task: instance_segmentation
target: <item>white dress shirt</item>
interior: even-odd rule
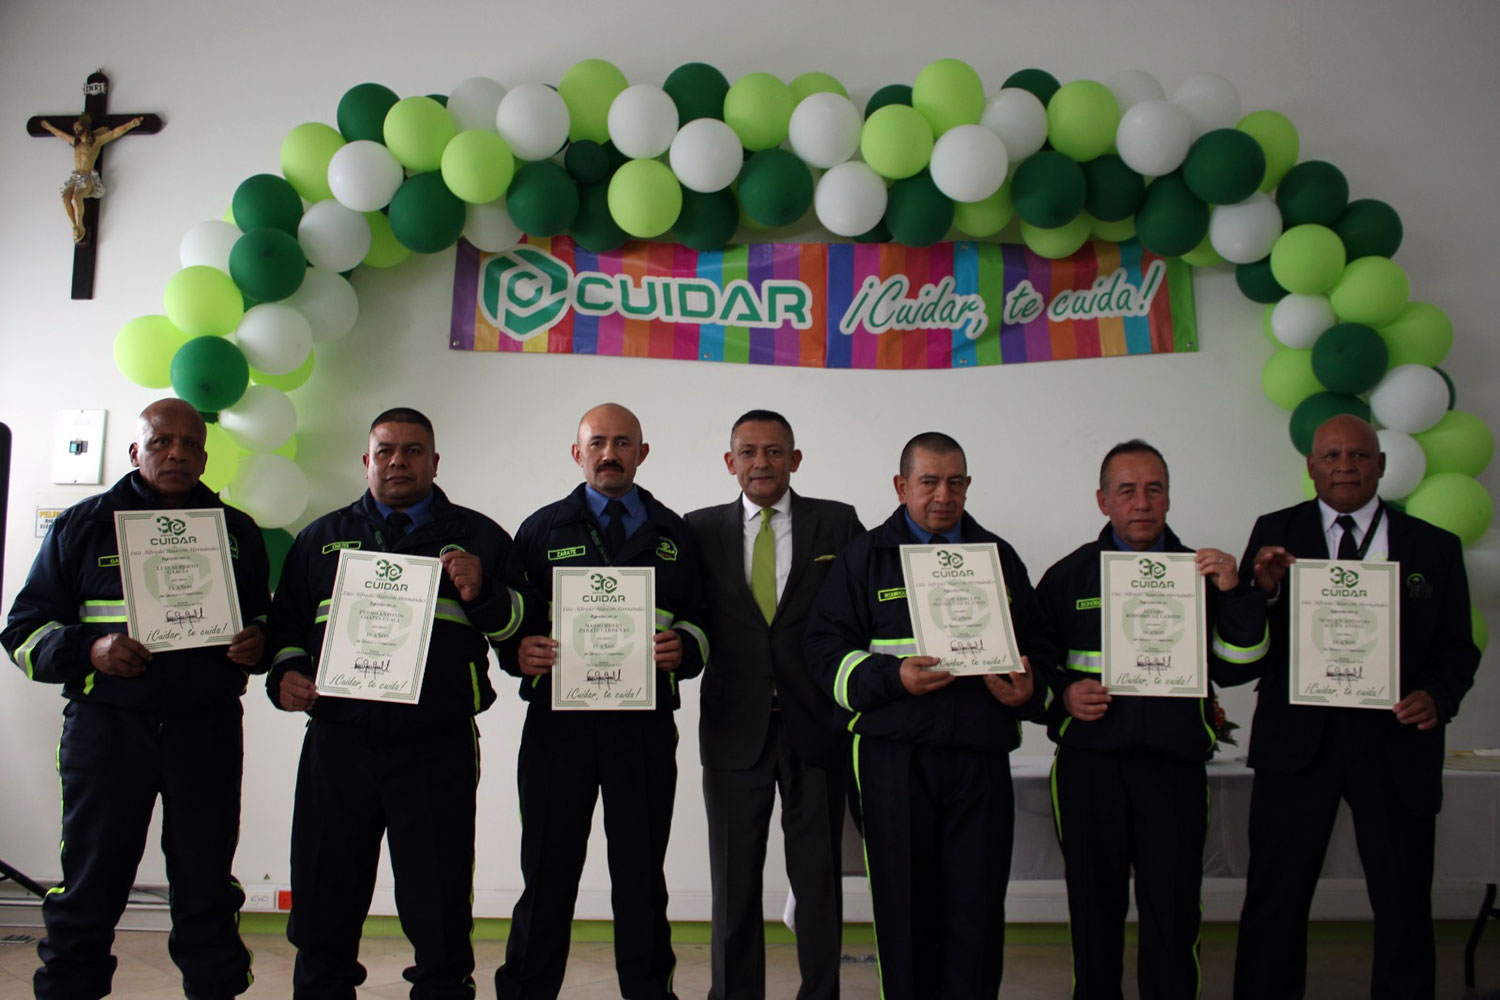
[[[776,594],[779,602],[784,591],[790,571],[792,559],[792,529],[790,505],[790,489],[771,507],[775,511],[770,522],[775,541]],[[743,532],[743,568],[747,586],[751,584],[752,563],[755,539],[761,528],[761,508],[742,494]]]
[[[1343,536],[1343,528],[1334,522],[1341,514],[1319,499],[1318,505],[1330,559],[1336,559]],[[1357,529],[1354,536],[1354,543],[1357,548],[1362,545],[1379,508],[1380,501],[1377,496],[1357,510],[1349,513],[1353,518]],[[1382,515],[1363,558],[1367,560],[1382,561],[1388,559],[1388,518]]]

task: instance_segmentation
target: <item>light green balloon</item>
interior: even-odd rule
[[[1346,256],[1343,244],[1335,232],[1327,227],[1314,224],[1302,224],[1287,230],[1275,241],[1270,256],[1271,274],[1286,291],[1301,294],[1321,294],[1330,290],[1345,269]]]
[[[228,274],[208,265],[194,265],[180,270],[169,279],[163,294],[164,312],[173,325],[190,339],[199,336],[222,336],[231,332],[238,326],[244,311],[244,301],[240,291]]]
[[[743,146],[753,152],[776,147],[787,138],[789,123],[795,104],[791,89],[775,76],[761,71],[743,75],[731,85],[724,98],[723,119],[737,134]]]
[[[1014,215],[1014,208],[1008,181],[988,198],[978,202],[954,203],[954,227],[966,235],[977,238],[992,236],[1006,226]]]
[[[116,336],[113,347],[114,360],[121,373],[132,382],[148,388],[164,388],[171,385],[170,368],[172,357],[191,337],[181,331],[164,315],[153,314],[138,317],[125,324]]]
[[[1300,142],[1296,128],[1286,116],[1274,110],[1259,110],[1246,115],[1238,124],[1237,128],[1255,138],[1261,147],[1266,159],[1266,173],[1258,189],[1263,192],[1271,192],[1296,162],[1299,154]]]
[[[400,264],[411,254],[411,250],[399,242],[392,231],[388,217],[381,211],[364,213],[370,227],[371,235],[371,245],[362,263],[377,268],[388,268]]]
[[[1436,473],[1454,473],[1476,477],[1487,468],[1494,455],[1494,435],[1483,420],[1471,413],[1459,410],[1449,410],[1433,428],[1413,435],[1427,457],[1427,471],[1429,475]]]
[[[488,204],[503,196],[513,176],[515,166],[513,154],[505,140],[495,132],[484,128],[458,133],[444,149],[441,160],[442,177],[449,190],[464,202],[475,204]]]
[[[1471,632],[1474,643],[1482,652],[1486,649],[1489,639],[1489,632],[1487,624],[1483,616],[1475,605],[1471,604]]]
[[[809,71],[794,78],[788,85],[793,97],[794,103],[800,103],[803,99],[816,93],[829,92],[848,98],[848,93],[839,80],[829,74],[816,71]]]
[[[1093,160],[1113,147],[1121,116],[1117,99],[1105,85],[1092,80],[1076,80],[1061,86],[1047,104],[1048,139],[1056,150],[1079,162]]]
[[[1305,500],[1311,500],[1316,498],[1317,494],[1316,484],[1313,482],[1304,465],[1301,475],[1301,486],[1302,494]]]
[[[1389,351],[1389,366],[1393,368],[1399,365],[1413,363],[1434,367],[1441,363],[1451,348],[1454,335],[1452,322],[1445,312],[1433,304],[1419,301],[1410,301],[1393,320],[1377,330],[1385,340]]]
[[[593,58],[579,61],[567,71],[559,82],[558,92],[566,104],[569,116],[569,141],[587,140],[601,144],[609,140],[608,115],[610,107],[616,97],[628,87],[627,77],[615,65],[605,60]]]
[[[216,492],[225,489],[233,477],[238,467],[240,451],[228,433],[217,423],[207,424],[207,432],[204,445],[207,459],[204,471],[201,477],[202,482]]]
[[[1295,410],[1299,403],[1324,389],[1312,371],[1311,350],[1282,348],[1271,355],[1262,370],[1262,387],[1267,397],[1274,405],[1289,411]]]
[[[457,133],[456,122],[446,108],[430,97],[418,96],[402,99],[390,108],[384,121],[383,132],[385,145],[402,165],[412,172],[429,172],[439,169],[444,149]]]
[[[1408,302],[1410,290],[1409,280],[1404,269],[1390,259],[1376,256],[1365,256],[1349,262],[1329,293],[1329,301],[1340,321],[1361,323],[1373,327],[1384,326],[1397,318]]]
[[[1264,306],[1262,323],[1264,335],[1272,346],[1279,349],[1284,346],[1275,334],[1273,324],[1273,316],[1276,303],[1270,303]]]
[[[933,130],[926,117],[911,106],[892,104],[880,108],[866,120],[861,132],[860,149],[865,162],[880,175],[890,179],[903,179],[919,173],[929,162],[934,144]]]
[[[1122,243],[1136,236],[1136,223],[1134,214],[1121,220],[1109,221],[1100,220],[1084,213],[1089,220],[1094,238],[1113,243]]]
[[[301,197],[308,202],[317,202],[333,197],[327,178],[328,167],[333,155],[346,143],[341,134],[331,126],[316,122],[309,122],[296,126],[284,139],[280,153],[281,172]]]
[[[1049,259],[1061,259],[1078,251],[1091,236],[1091,227],[1088,219],[1082,213],[1061,227],[1049,228],[1036,227],[1022,220],[1019,227],[1022,238],[1027,247],[1040,256]]]
[[[271,451],[270,454],[275,454],[280,455],[292,461],[295,461],[298,449],[298,441],[297,437],[294,433],[283,445],[278,448]]]
[[[657,160],[630,160],[619,168],[609,182],[607,197],[610,213],[617,225],[629,235],[642,239],[651,239],[669,230],[676,221],[682,209],[682,193],[680,183],[667,165]]]
[[[1406,499],[1405,508],[1407,513],[1458,535],[1465,546],[1477,541],[1490,526],[1493,515],[1493,502],[1487,490],[1473,478],[1453,471],[1428,475]]]
[[[309,351],[307,358],[299,367],[286,374],[274,375],[262,372],[251,366],[250,371],[251,381],[257,384],[269,386],[287,392],[297,389],[306,383],[312,374],[314,367],[315,351]]]
[[[975,70],[962,60],[948,58],[932,62],[921,70],[912,86],[912,105],[928,122],[934,135],[938,137],[957,125],[978,124],[986,103],[983,84]]]
[[[1219,265],[1225,263],[1224,259],[1213,247],[1208,236],[1206,234],[1203,239],[1195,248],[1182,255],[1182,260],[1193,267],[1205,268]]]

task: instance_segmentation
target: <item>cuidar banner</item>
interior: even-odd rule
[[[460,350],[643,357],[809,367],[903,369],[963,368],[1034,361],[1192,351],[1197,347],[1189,266],[1145,252],[1137,241],[1087,244],[1078,253],[1058,261],[1039,257],[1021,245],[960,242],[920,248],[891,244],[755,243],[705,253],[671,243],[629,243],[609,253],[590,253],[567,237],[531,240],[503,253],[483,253],[460,240],[455,270],[450,348]]]

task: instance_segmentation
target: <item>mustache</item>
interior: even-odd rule
[[[598,464],[595,469],[599,470],[612,469],[623,472],[623,467],[619,462],[612,460],[607,460]]]

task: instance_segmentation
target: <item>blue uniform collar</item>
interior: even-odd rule
[[[432,518],[432,507],[435,496],[435,491],[430,493],[422,500],[408,508],[405,512],[411,520],[413,529],[420,526]],[[388,518],[395,508],[373,499],[376,507],[382,518]]]
[[[957,544],[961,542],[961,523],[945,533],[936,533],[929,532],[917,525],[908,511],[903,506],[902,513],[909,531],[922,544],[932,544],[935,539],[947,542],[951,544]]]
[[[589,509],[596,521],[602,521],[605,508],[611,499],[619,499],[625,506],[627,523],[645,519],[645,506],[638,489],[633,486],[628,493],[618,498],[610,498],[585,483],[585,499]]]
[[[1141,551],[1162,552],[1166,551],[1166,531],[1164,530],[1153,544]],[[1111,526],[1110,533],[1115,548],[1121,551],[1136,551],[1119,536]]]

